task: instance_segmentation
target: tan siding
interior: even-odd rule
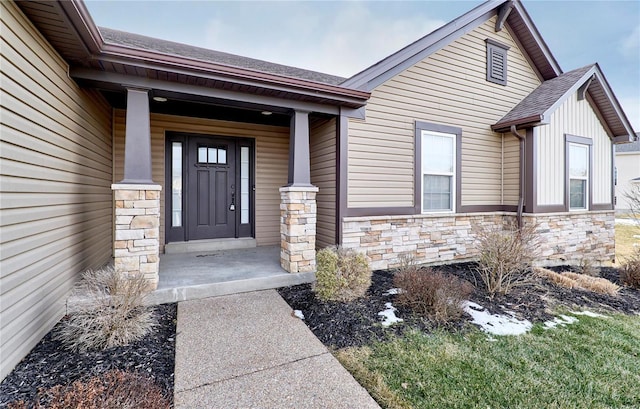
[[[514,136],[509,133],[505,133],[503,137],[503,150],[503,200],[504,204],[514,205],[518,203],[519,193],[520,161],[519,140]]]
[[[189,133],[255,138],[256,144],[256,239],[258,245],[275,245],[280,243],[279,209],[280,205],[279,187],[287,185],[289,128],[250,124],[158,114],[151,114],[152,165],[152,175],[154,182],[162,185],[161,200],[161,212],[160,241],[164,244],[165,230],[165,133],[169,131]],[[115,182],[123,179],[125,121],[126,111],[116,110],[114,117],[114,147],[115,155],[114,164]]]
[[[67,75],[67,65],[12,2],[2,2],[0,16],[2,23],[0,46],[1,60],[0,64],[2,97],[0,156],[1,166],[0,184],[1,188],[0,209],[1,243],[0,293],[2,297],[0,311],[2,360],[0,378],[4,378],[11,369],[51,328],[64,312],[64,299],[81,271],[107,263],[111,256],[112,193],[110,187],[112,178],[111,109],[99,94],[80,89]]]
[[[611,203],[611,172],[612,160],[611,155],[612,143],[595,113],[587,100],[578,101],[574,93],[551,115],[550,124],[537,127],[537,132],[539,137],[538,148],[538,155],[539,159],[537,175],[538,181],[538,205],[545,205],[564,204],[565,189],[565,134],[569,134],[593,139],[593,179],[591,183],[593,191],[593,204]]]
[[[490,127],[541,83],[507,30],[495,33],[495,16],[481,26],[376,88],[366,107],[366,120],[349,119],[348,207],[413,206],[414,162],[414,124],[416,120],[463,128],[462,162],[462,205],[516,204],[518,184],[518,152],[516,139],[505,136],[504,153],[502,135],[491,131]],[[508,83],[507,87],[486,82],[486,38],[492,38],[511,47],[508,52]],[[502,183],[504,171],[504,188]]]
[[[317,196],[317,227],[316,244],[319,249],[336,244],[336,138],[336,119],[318,122],[311,125],[310,134],[311,183],[319,188]]]

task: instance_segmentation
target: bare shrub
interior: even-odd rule
[[[620,280],[623,284],[631,287],[640,288],[640,249],[637,249],[622,265],[620,271]]]
[[[97,270],[89,270],[83,274],[83,283],[89,295],[89,302],[80,306],[76,312],[63,319],[60,330],[55,335],[56,339],[61,340],[68,349],[84,352],[88,350],[98,349],[105,349],[116,346],[126,345],[143,337],[150,331],[154,324],[152,314],[148,307],[143,305],[144,298],[147,294],[148,284],[143,274],[124,276],[116,272],[113,268],[108,267]]]
[[[529,284],[531,280],[532,263],[534,259],[537,242],[537,237],[534,224],[529,224],[520,229],[511,223],[503,229],[497,228],[482,228],[477,231],[477,235],[479,254],[478,266],[477,271],[489,294],[493,295],[497,293],[505,294],[515,287]]]
[[[394,286],[402,289],[397,298],[398,304],[406,306],[419,315],[432,317],[437,322],[444,323],[460,317],[463,312],[461,304],[473,292],[471,284],[454,276],[435,271],[430,268],[419,269],[415,268],[408,268],[395,274],[394,280]]]
[[[13,409],[33,408],[38,409],[63,409],[72,408],[95,409],[166,409],[170,407],[170,401],[162,394],[162,389],[150,379],[137,374],[118,370],[114,370],[91,378],[85,382],[78,380],[69,385],[58,385],[48,389],[41,389],[33,402],[29,404],[23,401],[16,402],[8,406]]]
[[[593,277],[598,277],[599,275],[599,271],[592,260],[588,258],[582,258],[579,263],[578,266],[578,273]]]
[[[628,189],[623,192],[623,195],[627,201],[630,207],[630,213],[634,219],[640,221],[640,183],[633,183]]]
[[[417,267],[416,255],[412,252],[406,252],[408,253],[403,253],[398,256],[399,265],[397,269],[397,271],[402,271],[411,268],[416,269]]]
[[[314,290],[317,296],[322,300],[328,301],[329,300],[347,302],[363,296],[371,284],[371,278],[372,272],[367,259],[365,255],[350,249],[345,249],[338,247],[331,247],[320,250],[317,254],[317,264],[316,281],[314,286]]]
[[[570,272],[559,273],[543,268],[536,268],[535,270],[537,274],[548,279],[556,285],[571,289],[578,288],[603,294],[612,295],[616,295],[621,287],[603,278],[587,276],[587,275]]]

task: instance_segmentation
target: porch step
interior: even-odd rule
[[[206,252],[223,250],[244,249],[254,248],[257,246],[255,238],[234,238],[232,239],[222,239],[200,240],[196,240],[185,242],[174,242],[166,244],[164,248],[165,254],[178,254],[196,252]]]
[[[271,289],[302,284],[311,283],[315,281],[315,273],[311,272],[307,273],[295,273],[295,274],[283,272],[284,273],[262,277],[258,277],[206,284],[180,286],[173,288],[160,288],[149,294],[145,302],[149,305],[154,305],[192,300],[248,292]]]

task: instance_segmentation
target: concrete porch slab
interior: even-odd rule
[[[280,265],[280,249],[277,245],[252,248],[214,251],[194,252],[178,254],[165,254],[160,256],[159,270],[159,282],[157,290],[150,294],[147,301],[151,304],[157,304],[190,300],[267,289],[313,282],[315,278],[315,273],[303,273],[291,274],[282,269]]]

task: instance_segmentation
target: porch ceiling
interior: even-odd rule
[[[222,120],[276,126],[290,126],[291,117],[289,110],[264,105],[250,104],[245,104],[233,101],[225,101],[213,98],[187,96],[173,93],[161,93],[155,92],[152,96],[161,96],[167,98],[167,102],[158,102],[150,99],[150,112],[155,113],[181,116]],[[126,93],[112,90],[101,90],[102,94],[112,107],[118,109],[126,110]],[[270,111],[272,115],[263,115],[262,111]]]

